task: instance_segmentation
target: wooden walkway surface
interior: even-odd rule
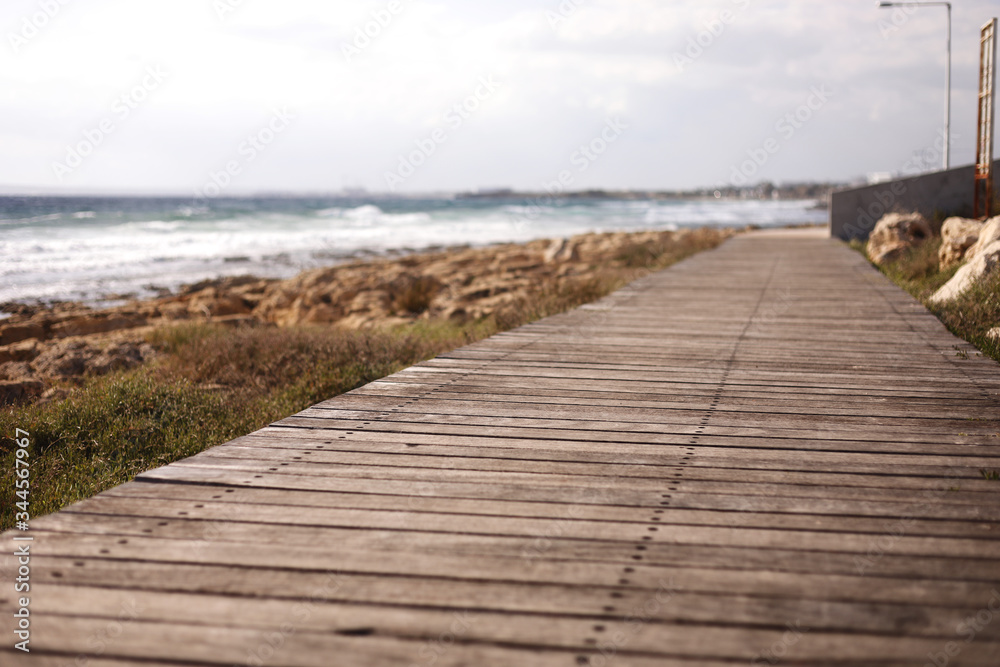
[[[424,666],[534,666],[913,665],[1000,665],[1000,481],[986,480],[980,469],[1000,469],[1000,367],[948,333],[936,319],[853,252],[811,231],[748,234],[641,281],[596,303],[445,354],[184,461],[143,474],[136,480],[32,523],[30,655],[13,650],[14,635],[5,630],[0,665],[111,667],[123,665]],[[0,608],[7,630],[15,604],[15,559],[4,558]]]

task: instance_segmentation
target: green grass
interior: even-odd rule
[[[968,290],[953,301],[941,306],[932,306],[931,309],[953,333],[975,345],[980,351],[1000,362],[1000,341],[988,338],[986,334],[992,328],[1000,327],[1000,273],[995,273]]]
[[[938,264],[937,254],[941,243],[940,238],[935,238],[908,251],[895,261],[876,267],[889,278],[920,301],[945,324],[952,333],[976,346],[980,351],[1000,362],[1000,342],[988,339],[986,335],[991,328],[1000,327],[1000,272],[994,273],[952,301],[942,304],[929,304],[929,297],[953,277],[959,266],[954,266],[941,271]],[[865,247],[862,241],[851,241],[850,246],[864,255]]]
[[[433,320],[382,331],[347,331],[335,328],[225,327],[202,323],[157,329],[148,339],[161,353],[160,360],[132,370],[87,380],[59,402],[0,408],[0,530],[15,525],[15,431],[29,431],[30,516],[40,516],[127,481],[143,471],[176,461],[260,428],[318,402],[390,374],[425,359],[504,330],[593,301],[649,272],[719,244],[725,236],[708,231],[684,237],[680,242],[630,249],[589,278],[555,282],[483,320],[461,324]],[[398,305],[412,312],[423,308],[429,285],[420,283]]]
[[[0,432],[13,435],[17,428],[30,432],[31,492],[32,515],[43,514],[127,480],[145,470],[165,464],[259,428],[326,397],[347,391],[433,354],[449,343],[460,344],[464,340],[422,339],[419,335],[361,334],[329,330],[225,329],[210,325],[188,325],[160,346],[167,353],[163,361],[129,372],[120,373],[93,380],[61,402],[0,411]],[[5,440],[1,522],[4,528],[11,526],[13,497],[11,440]]]

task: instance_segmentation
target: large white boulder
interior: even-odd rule
[[[949,281],[930,297],[931,303],[942,303],[952,300],[964,292],[977,282],[994,273],[1000,266],[1000,240],[997,240],[983,248],[976,253],[973,259],[961,267]]]
[[[987,220],[980,229],[977,241],[966,250],[964,257],[965,261],[970,261],[985,248],[1000,239],[1000,216],[996,216]]]
[[[926,219],[920,213],[899,213],[893,212],[885,215],[879,220],[870,235],[866,249],[869,259],[876,264],[881,264],[895,259],[907,249],[918,245],[932,236],[932,230]]]
[[[941,230],[942,243],[939,250],[939,264],[942,269],[962,262],[966,251],[977,242],[984,224],[982,221],[957,217],[950,217],[944,221]]]

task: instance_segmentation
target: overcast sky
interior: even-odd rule
[[[922,166],[913,156],[923,150],[927,169],[941,164],[935,145],[943,126],[947,15],[941,6],[904,11],[877,8],[875,0],[712,0],[708,1],[578,0],[3,0],[0,12],[0,189],[8,190],[153,192],[334,191],[349,187],[410,192],[506,187],[537,190],[562,178],[564,188],[685,188],[747,181],[847,180],[875,172],[911,171]],[[970,164],[974,158],[979,29],[1000,7],[996,0],[954,1],[952,165]]]

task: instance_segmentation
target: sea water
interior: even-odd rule
[[[828,215],[811,200],[779,201],[735,200],[571,199],[551,201],[515,197],[471,198],[443,196],[419,198],[335,197],[266,197],[200,200],[178,198],[64,197],[0,197],[0,303],[72,300],[101,305],[159,294],[203,279],[247,274],[265,277],[289,277],[304,269],[335,264],[354,258],[443,247],[525,241],[594,231],[675,230],[683,227],[812,224],[825,223]]]

